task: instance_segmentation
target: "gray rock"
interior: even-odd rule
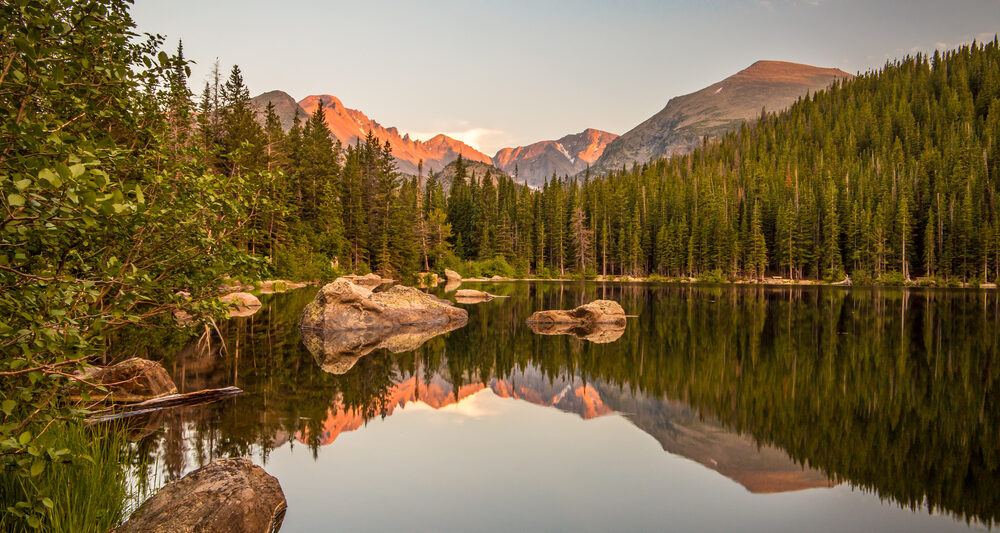
[[[530,324],[573,324],[583,326],[594,324],[618,324],[624,326],[626,322],[626,318],[623,308],[616,302],[609,300],[596,300],[571,310],[562,310],[540,311],[533,313],[526,322]]]
[[[286,500],[278,480],[245,458],[220,459],[188,474],[182,478],[167,484],[137,509],[127,522],[112,530],[113,533],[190,533],[201,532],[224,533],[274,533],[279,530],[287,507]]]

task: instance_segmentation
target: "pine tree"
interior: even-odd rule
[[[749,261],[751,274],[753,278],[759,280],[763,278],[767,264],[767,251],[766,244],[762,228],[762,222],[760,208],[760,202],[754,202],[752,217],[750,225],[751,234],[750,239]]]

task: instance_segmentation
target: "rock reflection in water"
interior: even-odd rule
[[[317,364],[326,372],[339,375],[348,372],[360,358],[378,349],[385,349],[392,353],[401,353],[415,350],[430,339],[464,326],[466,321],[455,321],[446,323],[414,325],[391,328],[376,328],[342,331],[324,331],[302,330],[302,342],[315,359]]]
[[[584,340],[596,343],[610,343],[619,339],[624,333],[626,328],[625,324],[598,324],[594,323],[583,325],[560,323],[529,323],[528,325],[534,334],[545,335],[569,335]]]

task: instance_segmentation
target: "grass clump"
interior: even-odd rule
[[[122,522],[128,509],[138,504],[141,496],[129,479],[124,455],[128,453],[126,428],[111,423],[87,428],[80,420],[55,422],[37,438],[37,445],[27,446],[28,453],[39,452],[47,446],[62,452],[55,458],[49,456],[32,458],[33,466],[26,475],[15,463],[26,458],[5,457],[0,472],[0,531],[13,533],[42,531],[56,533],[105,533]]]

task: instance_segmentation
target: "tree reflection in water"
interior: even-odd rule
[[[442,335],[422,337],[416,348],[397,354],[376,346],[339,374],[326,372],[303,345],[296,320],[315,288],[264,297],[265,308],[253,316],[220,325],[226,342],[207,345],[171,329],[124,333],[114,348],[162,360],[183,391],[234,385],[248,391],[243,396],[214,404],[173,410],[136,425],[137,447],[146,458],[158,460],[168,481],[216,457],[257,454],[264,459],[278,446],[306,445],[316,454],[341,431],[357,429],[372,418],[388,416],[399,405],[419,399],[431,405],[453,402],[481,388],[590,417],[620,411],[672,453],[679,453],[714,468],[752,490],[767,492],[846,482],[915,509],[922,507],[992,524],[1000,511],[1000,412],[998,406],[998,298],[996,292],[817,288],[779,288],[577,283],[477,283],[476,288],[509,297],[469,307],[468,325]],[[633,318],[617,340],[598,344],[571,336],[537,335],[523,323],[534,310],[571,308],[597,298],[616,299]],[[729,467],[698,459],[710,440],[714,457],[739,456]],[[756,466],[745,467],[746,455],[759,447]],[[800,466],[786,468],[787,456]]]

